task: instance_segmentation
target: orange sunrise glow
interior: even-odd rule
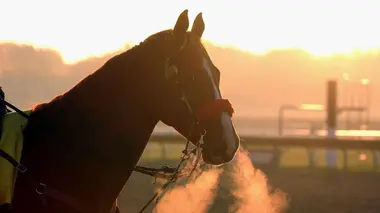
[[[53,48],[61,52],[65,61],[71,63],[93,55],[101,55],[121,48],[126,44],[134,44],[141,41],[152,33],[168,28],[172,28],[179,13],[184,9],[188,8],[191,21],[198,12],[203,12],[206,25],[204,39],[211,41],[216,44],[231,46],[257,53],[264,53],[269,50],[283,48],[298,48],[306,50],[316,56],[323,56],[338,53],[344,53],[349,54],[359,50],[365,51],[380,48],[379,31],[374,30],[372,22],[379,19],[380,2],[368,1],[345,1],[341,0],[329,1],[312,0],[308,1],[295,0],[287,1],[261,1],[257,0],[247,1],[221,1],[211,0],[206,2],[198,0],[191,1],[123,1],[119,0],[99,1],[59,1],[55,0],[15,1],[1,0],[1,10],[0,15],[1,25],[0,42],[11,42],[32,44],[36,46]]]
[[[377,23],[380,19],[380,0],[158,0],[0,0],[0,149],[8,154],[0,153],[0,212],[9,207],[16,212],[40,212],[89,211],[114,212],[108,209],[120,208],[119,212],[188,213],[293,213],[380,212],[380,75],[380,31]],[[9,154],[15,158],[10,164],[6,161]],[[27,185],[29,176],[37,184]],[[17,178],[21,173],[25,173],[28,178]],[[31,112],[28,117],[19,111]]]

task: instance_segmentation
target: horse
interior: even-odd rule
[[[240,146],[240,140],[236,132],[231,118],[233,111],[231,103],[222,97],[219,86],[220,80],[220,71],[213,63],[201,41],[205,26],[201,12],[197,15],[190,31],[189,26],[188,10],[184,10],[178,17],[174,28],[161,31],[151,35],[139,44],[109,59],[98,69],[67,91],[48,102],[42,103],[35,107],[30,114],[28,123],[23,131],[24,143],[20,162],[29,174],[24,176],[21,169],[17,176],[12,201],[12,212],[17,213],[35,212],[54,213],[80,212],[85,213],[104,213],[111,212],[119,194],[131,175],[143,152],[157,123],[161,122],[173,128],[192,143],[196,144],[203,137],[202,156],[204,163],[219,166],[231,162]]]

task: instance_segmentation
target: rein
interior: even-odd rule
[[[29,182],[35,186],[35,190],[38,195],[47,195],[64,203],[82,213],[85,208],[85,213],[95,212],[87,209],[80,205],[76,200],[69,196],[49,187],[45,184],[37,181],[28,173],[28,169],[26,167],[19,163],[14,158],[0,148],[0,156],[12,164],[13,167],[17,169],[17,171],[26,176]],[[187,140],[186,147],[182,152],[183,154],[182,158],[180,162],[176,168],[172,168],[165,166],[159,169],[151,168],[140,166],[135,166],[134,171],[144,174],[152,176],[156,178],[163,178],[168,180],[155,195],[149,201],[139,212],[143,212],[149,205],[155,199],[172,183],[176,181],[181,171],[180,167],[185,161],[189,159],[191,153],[196,152],[196,148],[189,150],[188,148],[190,140]],[[29,119],[29,115],[23,112],[16,107],[9,103],[5,101],[5,105],[11,108],[21,115],[27,119]],[[194,169],[196,168],[197,164],[195,164]],[[172,175],[168,175],[168,173],[172,173]]]
[[[203,144],[203,138],[207,132],[205,131],[201,132],[201,138],[197,143],[195,148],[189,149],[190,140],[189,139],[194,129],[199,123],[199,121],[205,120],[215,116],[215,113],[226,111],[232,116],[233,110],[230,103],[226,100],[221,99],[207,104],[202,107],[194,114],[192,109],[184,94],[180,99],[185,102],[191,113],[195,118],[192,127],[189,132],[184,150],[182,152],[183,154],[181,160],[175,168],[165,166],[159,169],[140,166],[135,166],[134,171],[151,176],[155,178],[160,178],[167,179],[167,181],[156,193],[138,213],[142,213],[155,199],[158,203],[158,198],[167,187],[172,183],[176,182],[178,177],[183,177],[182,171],[181,167],[183,163],[189,159],[191,154],[196,155],[196,161],[188,176],[189,179],[197,167],[201,156],[201,151]],[[4,151],[0,149],[0,156],[9,162],[22,174],[27,177],[30,183],[34,185],[36,189],[36,193],[39,195],[46,195],[62,202],[80,212],[87,212],[85,213],[97,212],[83,207],[73,198],[54,189],[41,182],[36,181],[28,172],[28,169]],[[4,100],[5,105],[12,109],[27,119],[31,118],[30,116],[8,102]]]
[[[200,153],[200,149],[202,148],[203,142],[203,137],[204,137],[206,133],[205,131],[201,133],[201,137],[199,141],[197,142],[196,147],[196,148],[189,150],[190,139],[189,141],[189,139],[194,129],[198,123],[194,118],[194,121],[189,131],[188,136],[186,139],[186,144],[184,149],[182,152],[183,156],[182,154],[181,160],[175,168],[162,167],[169,171],[172,171],[172,175],[169,175],[169,176],[165,174],[165,179],[166,177],[167,181],[142,208],[138,213],[142,213],[155,199],[156,201],[156,205],[158,202],[158,198],[170,184],[176,182],[177,178],[181,175],[182,171],[181,167],[183,163],[189,159],[191,154],[196,154],[197,159],[188,177],[189,178],[191,177],[193,172],[196,168],[198,164],[200,156],[198,153]],[[193,115],[193,111],[185,95],[181,95],[181,100],[187,105],[189,112]],[[133,170],[139,172],[141,171],[137,171],[142,167],[138,166]],[[157,172],[155,172],[154,178],[158,177],[157,174],[161,174]],[[148,168],[151,171],[155,169]],[[145,172],[146,171],[140,173],[146,174]]]
[[[168,179],[167,182],[163,185],[161,187],[152,197],[142,208],[139,212],[140,213],[141,213],[155,200],[156,200],[156,204],[158,203],[159,197],[170,184],[176,182],[177,179],[180,175],[182,171],[181,167],[183,163],[189,159],[191,153],[198,148],[198,146],[189,152],[188,146],[190,142],[187,138],[187,140],[186,145],[184,150],[182,151],[183,155],[181,158],[181,160],[178,164],[173,173],[169,178],[165,177]],[[192,171],[197,167],[197,163],[195,163],[193,168]],[[192,173],[191,171],[188,177],[191,177]],[[201,140],[196,144],[200,144]]]
[[[190,143],[189,139],[194,129],[199,122],[213,118],[221,112],[227,112],[231,117],[234,111],[230,102],[226,99],[219,99],[211,101],[205,104],[197,110],[195,114],[185,95],[181,95],[181,99],[187,106],[189,111],[195,118],[192,127],[189,132],[184,150],[182,151],[183,155],[179,163],[176,168],[163,167],[160,169],[149,168],[138,166],[134,169],[134,171],[153,176],[156,178],[159,177],[163,177],[168,180],[143,207],[138,213],[142,213],[156,198],[156,203],[158,202],[158,198],[167,187],[172,183],[176,182],[177,178],[181,175],[182,169],[180,169],[181,165],[190,158],[190,155],[193,154],[196,156],[196,160],[188,176],[188,180],[190,178],[197,167],[201,156],[201,151],[203,144],[203,138],[207,133],[205,130],[200,133],[201,137],[197,143],[195,148],[191,150],[188,149]],[[172,175],[162,174],[161,171],[167,171],[168,173],[172,173]]]

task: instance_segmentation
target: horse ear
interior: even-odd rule
[[[179,36],[180,36],[184,35],[187,31],[189,27],[188,10],[186,9],[180,14],[178,18],[174,28],[173,31],[174,35]]]
[[[202,37],[202,35],[205,29],[205,24],[203,20],[202,13],[199,13],[196,17],[193,24],[191,31],[191,32],[200,37]]]

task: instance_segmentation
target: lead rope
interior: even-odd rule
[[[189,159],[191,152],[188,151],[188,149],[184,149],[183,152],[183,157],[182,155],[181,160],[178,164],[175,170],[175,171],[168,180],[154,195],[142,208],[139,212],[140,213],[142,213],[156,198],[156,204],[158,203],[158,199],[157,199],[168,186],[172,183],[176,181],[178,175],[181,171],[180,167],[181,167],[184,162]],[[188,147],[189,141],[187,138],[186,147]]]
[[[4,101],[5,105],[7,106],[16,112],[24,117],[24,118],[29,119],[30,116],[13,105],[5,100]]]
[[[172,183],[176,182],[178,175],[182,170],[183,169],[180,169],[182,164],[189,159],[191,154],[195,151],[196,161],[194,165],[187,178],[189,180],[195,170],[196,169],[200,159],[201,155],[201,150],[203,146],[203,137],[205,136],[206,132],[206,131],[202,132],[200,140],[197,142],[196,146],[197,147],[192,150],[189,151],[189,148],[190,140],[188,139],[191,135],[191,133],[196,123],[193,123],[190,129],[189,136],[186,140],[186,144],[184,149],[182,152],[183,154],[180,161],[175,169],[175,171],[168,180],[154,195],[142,208],[138,213],[142,213],[155,199],[155,204],[157,205],[160,196],[168,186]]]
[[[201,136],[201,138],[197,144],[196,147],[196,159],[193,167],[189,174],[187,179],[189,180],[191,177],[194,171],[196,170],[197,166],[198,165],[201,158],[201,151],[203,147],[204,142],[203,139],[204,135],[205,137],[206,132],[204,132]]]
[[[196,160],[194,165],[187,179],[190,179],[198,164],[201,156],[201,151],[203,144],[203,138],[206,134],[206,131],[202,132],[200,140],[196,143],[196,148],[189,150],[189,146],[190,142],[189,138],[194,128],[197,123],[193,122],[189,131],[184,150],[182,151],[183,155],[180,162],[174,170],[174,171],[170,178],[156,193],[148,202],[138,213],[142,213],[156,198],[156,205],[158,202],[158,198],[162,193],[169,185],[177,180],[178,174],[182,171],[181,167],[183,163],[189,159],[191,154],[195,152]],[[159,171],[172,171],[173,169],[166,167],[159,169],[153,170],[153,169],[140,166],[136,166],[135,171],[145,174],[153,176],[156,178],[159,176]],[[4,100],[6,106],[12,109],[27,119],[29,119],[30,116],[13,105],[8,102]],[[182,94],[181,100],[185,102],[191,113],[193,114],[192,108],[190,106],[185,96]],[[16,168],[21,172],[25,172],[26,168],[22,171],[23,166],[17,162]],[[7,153],[1,153],[7,156]],[[167,178],[164,174],[162,177]],[[45,189],[46,185],[43,184]],[[38,190],[36,189],[36,190],[38,194]]]

